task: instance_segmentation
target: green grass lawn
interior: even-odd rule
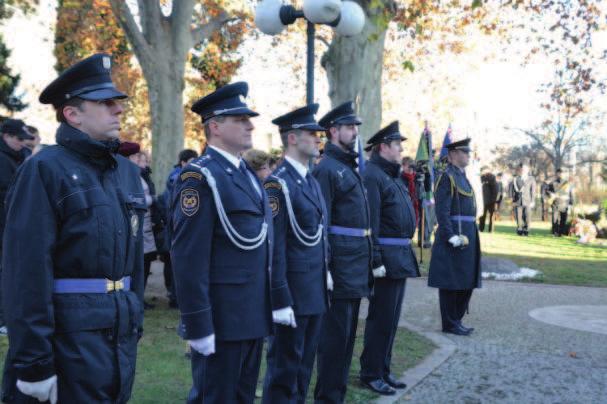
[[[145,334],[139,344],[137,370],[132,403],[184,403],[191,384],[190,361],[184,357],[185,343],[176,334],[175,330],[178,319],[177,311],[167,309],[165,300],[159,300],[156,309],[146,311],[145,322]],[[414,366],[434,350],[435,346],[427,339],[404,329],[398,329],[393,356],[393,371],[395,375],[400,375],[407,369]],[[350,373],[350,382],[346,403],[368,403],[378,396],[360,387],[358,383],[359,357],[362,349],[364,322],[359,325],[356,345]],[[4,363],[4,356],[7,349],[7,338],[0,338],[0,358]],[[258,391],[261,392],[265,363],[264,358],[260,374]],[[308,395],[312,396],[315,380],[314,374]]]
[[[526,281],[530,282],[582,286],[607,287],[607,247],[598,243],[585,245],[576,242],[577,237],[553,237],[550,231],[550,222],[533,221],[530,232],[529,237],[521,237],[516,234],[514,221],[499,221],[496,226],[493,233],[481,233],[481,251],[484,256],[488,256],[508,259],[514,261],[518,266],[531,268],[542,272],[541,276]],[[423,270],[426,274],[430,257],[430,250],[425,249]]]

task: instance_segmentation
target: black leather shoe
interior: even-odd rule
[[[456,326],[448,329],[443,329],[443,332],[446,333],[450,333],[455,335],[466,336],[467,336],[471,333],[460,326]]]
[[[461,328],[469,333],[471,333],[475,330],[474,329],[473,327],[467,327],[462,324],[460,324],[460,326]]]
[[[361,379],[362,385],[367,388],[378,394],[383,395],[393,395],[397,392],[381,379],[379,379],[368,381]]]
[[[405,383],[398,381],[391,373],[383,378],[386,383],[393,388],[398,389],[404,389],[408,386]]]

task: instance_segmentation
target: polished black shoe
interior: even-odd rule
[[[468,336],[470,333],[470,331],[468,331],[460,326],[456,326],[451,328],[445,329],[443,329],[443,332],[446,333],[455,334],[453,335]]]
[[[362,385],[367,388],[378,394],[383,395],[393,395],[397,392],[385,382],[381,379],[379,379],[368,381],[361,379]]]
[[[408,386],[404,383],[399,381],[391,374],[387,375],[383,378],[385,382],[386,383],[393,388],[398,389],[404,389]]]
[[[474,329],[473,327],[467,327],[462,324],[460,324],[460,326],[461,328],[469,333],[471,333],[475,330]]]

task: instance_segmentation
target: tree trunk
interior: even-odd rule
[[[329,48],[322,58],[321,63],[327,73],[329,85],[329,96],[333,107],[349,100],[355,101],[358,110],[357,112],[363,122],[360,128],[360,134],[364,142],[374,134],[380,127],[381,123],[382,103],[381,90],[385,36],[386,32],[384,28],[379,27],[368,17],[373,13],[363,3],[367,17],[364,29],[361,34],[353,37],[334,36]]]

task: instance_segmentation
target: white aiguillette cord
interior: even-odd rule
[[[218,191],[215,178],[207,168],[192,164],[192,165],[197,167],[206,179],[212,192],[213,197],[217,210],[218,215],[223,228],[227,235],[234,245],[243,250],[253,250],[258,248],[265,242],[268,231],[268,225],[265,219],[261,227],[261,230],[258,236],[251,238],[247,238],[238,233],[231,223],[226,213]]]
[[[292,230],[299,242],[308,247],[313,247],[317,245],[321,241],[323,233],[323,227],[322,223],[319,224],[317,231],[314,235],[310,236],[303,231],[299,225],[295,217],[289,192],[287,184],[283,179],[275,176],[272,177],[277,180],[281,186],[283,193],[285,197],[289,219]]]

